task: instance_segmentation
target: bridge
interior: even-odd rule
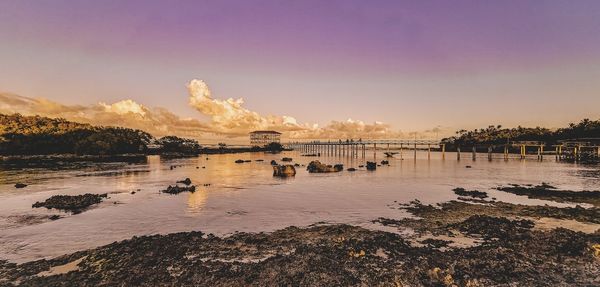
[[[427,149],[429,159],[431,156],[431,151],[432,147],[439,147],[442,153],[442,157],[445,157],[445,144],[437,140],[407,139],[375,139],[361,140],[352,140],[322,141],[318,140],[299,142],[289,142],[284,145],[287,147],[305,153],[318,155],[337,156],[360,157],[365,158],[368,150],[372,150],[375,158],[379,145],[379,150],[385,150],[389,155],[396,154],[390,151],[393,149],[399,150],[399,154],[402,159],[404,150],[412,150],[416,160],[416,155],[417,149]]]
[[[446,156],[446,144],[438,140],[422,139],[373,139],[361,140],[315,140],[290,142],[283,144],[288,148],[307,154],[334,156],[360,157],[365,158],[368,151],[372,151],[375,158],[378,151],[382,151],[389,156],[398,155],[403,159],[405,150],[412,153],[415,160],[417,156],[417,150],[426,150],[428,159],[431,158],[432,148],[440,152],[443,160]],[[501,147],[504,160],[508,160],[511,149],[519,148],[519,158],[524,160],[533,148],[538,160],[542,160],[545,154],[555,155],[556,160],[571,160],[578,161],[584,159],[600,159],[600,139],[575,140],[561,141],[551,149],[545,152],[546,143],[539,141],[514,141],[500,145],[472,145],[464,150],[470,149],[473,161],[477,158],[477,154],[484,149],[487,153],[487,159],[492,160],[494,152],[499,153]],[[457,160],[461,159],[461,147],[457,146],[456,151]]]

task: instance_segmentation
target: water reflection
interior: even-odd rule
[[[193,193],[189,193],[187,200],[188,212],[195,213],[196,213],[202,210],[208,198],[208,193],[206,189],[202,189],[198,188],[196,192]]]
[[[328,174],[309,174],[304,167],[314,159],[326,164],[344,164],[344,168],[355,167],[375,159],[372,153],[367,153],[367,158],[329,157],[303,157],[296,153],[287,152],[280,154],[255,153],[212,155],[194,158],[166,159],[151,155],[142,163],[96,163],[64,169],[26,168],[18,170],[12,168],[4,169],[0,166],[0,223],[11,216],[19,215],[34,216],[55,214],[52,210],[31,209],[31,204],[57,194],[111,193],[109,200],[86,212],[54,221],[20,226],[11,225],[0,230],[0,258],[15,260],[29,260],[58,255],[104,244],[138,235],[196,230],[218,234],[226,234],[236,231],[268,231],[292,225],[301,226],[320,221],[360,224],[366,224],[378,217],[399,218],[407,214],[387,206],[394,201],[405,202],[418,199],[427,204],[455,199],[456,195],[450,190],[458,186],[486,191],[500,200],[530,204],[538,202],[492,190],[497,186],[511,183],[524,184],[536,184],[547,182],[557,187],[578,190],[600,190],[600,172],[597,166],[558,163],[552,160],[487,160],[485,153],[476,162],[465,156],[460,162],[447,153],[445,161],[435,152],[428,161],[426,152],[419,152],[415,161],[412,154],[404,154],[404,160],[377,154],[378,163],[383,159],[389,160],[389,166],[380,166],[373,172],[361,170]],[[295,178],[274,178],[270,160],[280,162],[283,157],[293,157],[293,164],[299,164]],[[163,194],[158,191],[189,177],[197,188],[196,193]],[[17,190],[12,185],[17,181],[30,184],[27,188]],[[241,164],[234,163],[236,159],[252,160]]]

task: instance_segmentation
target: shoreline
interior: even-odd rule
[[[275,152],[262,149],[258,150],[250,148],[242,148],[220,149],[217,148],[213,149],[202,149],[201,153],[197,154],[173,153],[154,154],[150,153],[136,154],[95,155],[60,154],[36,155],[0,155],[0,164],[18,164],[25,165],[41,163],[70,162],[137,162],[144,161],[149,156],[160,156],[166,158],[175,158],[198,157],[205,155],[220,154],[230,154],[245,153],[262,152],[277,153],[290,150],[275,151]]]
[[[374,219],[373,223],[390,228],[397,229],[397,233],[370,229],[344,224],[314,224],[301,228],[292,226],[267,233],[235,233],[229,236],[220,237],[195,231],[136,237],[122,241],[49,259],[16,264],[0,260],[0,286],[11,286],[15,284],[55,286],[65,282],[77,282],[83,286],[111,285],[120,284],[153,286],[174,284],[180,286],[280,285],[403,286],[488,286],[523,285],[554,286],[562,284],[581,285],[600,284],[600,226],[598,205],[587,209],[580,207],[529,206],[479,198],[481,194],[473,193],[473,197],[459,195],[457,199],[434,205],[425,205],[416,200],[408,204],[391,204],[388,208],[405,210],[414,217],[396,220],[387,218]],[[530,196],[546,196],[536,192],[543,186],[521,187]],[[573,197],[569,191],[557,190],[557,196]]]

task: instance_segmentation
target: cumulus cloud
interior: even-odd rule
[[[203,133],[210,132],[211,128],[207,125],[195,119],[183,119],[163,108],[148,108],[131,100],[124,100],[112,104],[100,103],[88,106],[74,105],[65,105],[41,98],[30,98],[7,93],[3,94],[0,93],[0,112],[5,114],[18,113],[25,115],[38,115],[52,117],[60,117],[68,120],[96,125],[114,126],[115,125],[144,130],[156,136],[161,136],[174,134],[183,136],[194,137],[200,137]]]
[[[214,99],[208,86],[204,81],[193,79],[187,86],[189,94],[189,104],[199,112],[210,117],[211,121],[210,125],[214,130],[214,132],[233,136],[238,136],[245,135],[249,132],[255,130],[276,129],[282,131],[294,131],[307,129],[307,127],[298,124],[296,119],[290,116],[278,116],[268,115],[264,116],[243,107],[244,99],[242,98],[235,99],[231,98],[224,100]]]
[[[349,139],[368,138],[372,139],[383,138],[395,138],[402,137],[403,133],[391,129],[390,125],[379,122],[376,122],[372,124],[367,124],[361,121],[349,119],[346,121],[333,121],[324,127],[314,126],[313,127],[297,131],[290,132],[290,139],[327,139],[331,138],[338,139]]]
[[[379,122],[368,124],[361,121],[349,119],[345,121],[333,121],[326,126],[320,127],[315,124],[301,124],[292,116],[261,115],[244,107],[244,98],[220,100],[214,98],[207,84],[201,80],[193,79],[187,86],[189,94],[189,102],[191,106],[201,113],[211,118],[211,126],[216,132],[233,136],[240,136],[254,130],[267,130],[271,129],[286,132],[288,138],[293,139],[360,138],[360,137],[369,138],[397,137],[403,134],[399,132],[393,131],[389,125]]]
[[[205,140],[225,137],[229,138],[246,137],[248,133],[254,130],[276,130],[284,133],[284,138],[295,139],[326,139],[393,138],[405,137],[403,133],[393,130],[390,125],[381,122],[367,123],[359,120],[333,121],[324,126],[307,123],[299,123],[296,118],[286,115],[262,115],[244,107],[244,98],[235,98],[222,99],[214,98],[207,84],[201,80],[194,79],[187,84],[189,105],[200,113],[208,117],[208,122],[200,121],[196,119],[184,119],[173,113],[163,108],[150,108],[129,99],[109,104],[101,102],[93,105],[66,105],[41,98],[30,98],[8,93],[0,94],[0,113],[13,113],[17,112],[26,115],[37,115],[53,117],[61,117],[69,120],[97,125],[115,125],[144,130],[156,136],[175,135]],[[438,129],[427,132],[435,133]]]

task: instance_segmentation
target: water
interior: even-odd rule
[[[547,182],[558,187],[579,190],[600,190],[599,172],[597,167],[555,162],[551,156],[541,162],[534,159],[505,161],[499,158],[489,161],[483,153],[475,162],[463,155],[462,161],[457,161],[453,153],[447,153],[445,161],[435,152],[429,161],[426,152],[419,153],[418,158],[390,159],[390,167],[381,166],[374,172],[360,171],[325,174],[308,174],[301,166],[295,178],[283,179],[272,177],[271,160],[292,157],[296,163],[305,164],[317,158],[301,156],[293,151],[280,154],[256,153],[213,155],[182,159],[162,159],[157,156],[149,156],[147,162],[134,164],[114,163],[75,165],[71,164],[50,168],[0,168],[0,259],[19,262],[52,257],[76,251],[95,247],[134,236],[195,230],[222,235],[243,232],[270,231],[292,225],[305,226],[318,222],[345,223],[376,228],[370,221],[379,217],[398,218],[408,216],[404,211],[390,208],[395,202],[408,202],[416,198],[427,204],[457,199],[451,189],[458,187],[487,191],[499,200],[529,204],[549,203],[494,191],[494,187],[511,183],[532,184]],[[85,193],[109,193],[109,199],[81,214],[72,215],[42,208],[32,209],[31,204],[57,194],[77,195]],[[187,177],[198,186],[197,193],[163,194],[158,191]],[[328,164],[343,163],[346,168],[364,164],[365,160],[319,157],[321,161]],[[37,222],[23,219],[61,213],[65,218],[54,221]],[[14,189],[14,182],[23,182],[30,185],[23,189]],[[251,163],[235,164],[235,159],[251,159]],[[377,161],[384,159],[383,155],[378,154]],[[367,159],[374,159],[371,151]]]

